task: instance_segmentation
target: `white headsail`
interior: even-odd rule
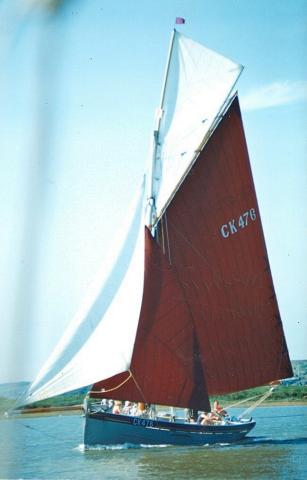
[[[73,390],[124,371],[129,368],[142,300],[144,269],[144,197],[145,181],[143,181],[125,222],[112,249],[91,287],[85,301],[68,327],[61,340],[31,386],[26,399],[23,404],[30,403]]]
[[[234,62],[175,31],[172,41],[170,58],[158,116],[156,155],[154,160],[152,196],[155,200],[157,215],[159,217],[165,206],[197,155],[200,147],[231,92],[243,68],[240,64]]]

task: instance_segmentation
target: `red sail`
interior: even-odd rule
[[[200,354],[209,394],[226,393],[261,385],[274,380],[291,376],[292,370],[283,331],[269,265],[243,128],[238,99],[236,97],[169,206],[160,223],[159,240],[164,246],[184,290],[201,350]]]
[[[208,395],[237,391],[293,375],[284,336],[269,265],[244,134],[238,101],[236,97],[160,220],[157,236],[159,244],[146,232],[145,276],[143,301],[130,372],[126,372],[94,385],[92,396],[98,396],[209,410]]]
[[[177,279],[173,269],[147,229],[145,233],[145,273],[143,302],[130,370],[131,376],[126,372],[101,382],[97,383],[93,386],[91,396],[96,397],[112,398],[167,405],[173,405],[205,410],[210,409],[204,374],[198,353],[199,347],[196,333],[191,318],[188,305],[185,300],[182,288]],[[105,390],[100,394],[101,389]]]

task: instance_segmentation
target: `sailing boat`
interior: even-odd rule
[[[95,280],[87,298],[53,353],[30,388],[25,403],[30,403],[91,384],[85,411],[84,445],[107,444],[153,444],[200,445],[210,443],[239,441],[256,425],[252,419],[222,419],[211,424],[198,423],[190,417],[179,418],[174,414],[164,414],[152,406],[170,406],[196,412],[211,412],[209,396],[228,393],[250,388],[291,376],[292,371],[273,285],[244,133],[238,98],[232,91],[243,67],[173,30],[162,93],[153,135],[150,166],[140,186],[112,253]],[[114,413],[109,408],[110,399],[146,404],[148,409],[133,413]]]

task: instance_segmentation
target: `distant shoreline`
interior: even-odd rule
[[[59,412],[65,411],[70,412],[74,412],[83,411],[83,409],[82,405],[71,405],[73,406],[68,406],[48,407],[27,408],[26,408],[19,411],[20,415],[35,413],[40,413]]]
[[[74,406],[43,407],[31,408],[27,408],[15,412],[10,415],[6,418],[14,417],[25,416],[33,416],[31,415],[40,416],[54,416],[58,414],[73,415],[82,415],[84,412],[82,405],[72,405]],[[265,402],[257,407],[258,408],[270,407],[297,406],[307,406],[307,400],[299,401],[287,401],[289,400],[281,401],[277,401]],[[252,406],[252,403],[247,403],[241,408],[243,409]]]
[[[43,416],[54,416],[63,414],[64,415],[82,415],[84,412],[82,405],[72,405],[74,406],[52,407],[47,407],[27,408],[20,410],[11,411],[5,412],[0,412],[0,418],[3,419],[4,417],[8,419],[13,418],[20,417]]]

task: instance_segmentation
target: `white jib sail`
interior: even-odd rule
[[[176,32],[174,36],[173,45],[161,108],[159,112],[160,118],[158,130],[158,142],[153,174],[153,196],[156,200],[157,215],[160,216],[161,212],[193,161],[202,142],[212,126],[226,100],[229,96],[243,68],[241,65],[230,60],[194,41]]]
[[[96,278],[85,301],[67,329],[62,338],[30,387],[26,398],[19,403],[27,404],[73,390],[119,373],[128,369],[130,364],[143,295],[144,263],[144,197],[145,181],[143,181],[127,218],[113,247]]]

